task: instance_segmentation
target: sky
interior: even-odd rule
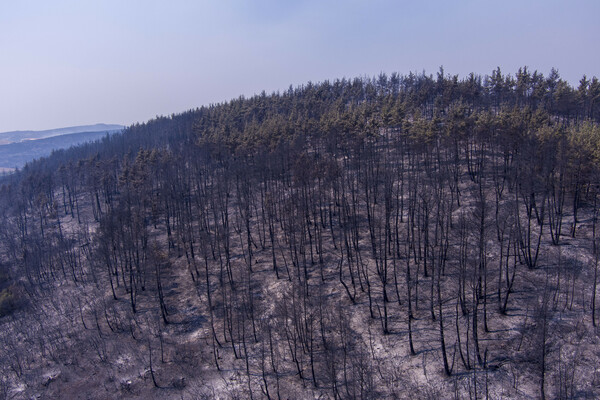
[[[576,86],[583,75],[600,77],[600,0],[455,0],[344,0],[221,0],[217,1],[189,0],[52,0],[0,0],[0,132],[15,130],[39,130],[103,122],[128,125],[154,118],[265,91],[269,93],[312,82],[396,72],[405,75],[411,72],[436,74],[442,65],[446,73],[464,77],[471,72],[486,75],[499,66],[504,73],[514,74],[519,67],[526,66],[547,75],[554,66],[561,77]]]

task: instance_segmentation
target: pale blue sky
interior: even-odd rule
[[[282,90],[311,81],[397,72],[408,75],[409,71],[435,73],[442,64],[447,73],[463,76],[471,72],[489,74],[497,66],[512,74],[524,64],[547,75],[551,67],[556,67],[564,79],[575,85],[583,74],[600,77],[600,0],[538,0],[534,1],[438,0],[393,1],[389,0],[308,0],[302,1],[248,0],[195,1],[187,0],[52,0],[0,0],[0,131],[53,128],[99,122],[129,124],[244,95]]]

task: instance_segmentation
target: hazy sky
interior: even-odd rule
[[[463,76],[471,72],[489,74],[498,65],[506,74],[526,65],[547,75],[552,66],[557,68],[564,79],[575,85],[583,74],[600,77],[600,0],[495,0],[410,0],[346,0],[223,0],[217,1],[155,0],[0,0],[0,131],[54,128],[100,122],[129,124],[244,95],[282,90],[311,81],[397,72],[408,75],[409,71],[435,73],[442,64],[447,73]]]

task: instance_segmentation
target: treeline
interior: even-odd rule
[[[15,282],[19,280],[29,296],[59,282],[94,284],[115,301],[127,298],[128,310],[104,309],[107,327],[115,336],[127,331],[124,321],[149,310],[161,318],[164,329],[182,316],[164,288],[182,265],[204,307],[212,365],[218,371],[242,364],[247,394],[277,399],[292,390],[290,373],[337,398],[370,398],[395,393],[394,381],[380,369],[392,369],[366,344],[374,321],[380,335],[401,335],[408,357],[434,345],[440,366],[449,378],[458,370],[472,373],[460,391],[488,390],[487,371],[484,385],[476,371],[497,370],[507,363],[538,374],[540,394],[579,390],[556,349],[574,308],[580,307],[581,321],[597,325],[596,298],[598,249],[597,230],[600,148],[599,80],[583,78],[575,90],[552,71],[548,78],[522,67],[513,78],[497,70],[484,78],[473,74],[461,80],[456,76],[396,75],[310,84],[281,93],[238,99],[129,127],[125,132],[36,161],[6,180],[0,190],[0,231],[5,269]],[[576,273],[572,264],[554,258],[555,248],[574,237],[596,261]],[[529,304],[523,328],[531,331],[527,338],[501,334],[490,328],[523,307],[520,301]],[[151,343],[164,340],[152,329],[141,328],[140,347],[148,344],[153,383],[162,386],[153,369]],[[362,312],[369,317],[359,325],[352,318]],[[590,303],[579,305],[575,286]],[[548,385],[548,376],[559,376],[561,384]],[[7,366],[17,362],[5,353]],[[78,307],[84,325],[85,309]]]
[[[472,73],[462,80],[456,75],[446,76],[442,67],[436,76],[413,73],[403,76],[396,73],[369,78],[340,79],[315,84],[311,83],[268,95],[264,92],[247,99],[243,97],[225,103],[205,106],[179,114],[158,117],[148,122],[129,126],[123,135],[106,138],[95,143],[58,151],[52,156],[29,163],[24,172],[45,169],[56,170],[60,165],[96,157],[104,159],[120,158],[129,153],[135,154],[141,148],[149,149],[167,147],[177,151],[202,138],[235,146],[243,144],[250,147],[262,145],[274,146],[281,140],[290,140],[297,136],[321,136],[330,130],[365,133],[381,127],[398,126],[404,121],[419,117],[429,119],[446,114],[453,104],[461,103],[469,114],[484,110],[496,114],[504,110],[527,107],[532,110],[542,110],[564,125],[585,120],[599,121],[600,115],[600,84],[595,76],[590,80],[584,75],[577,88],[573,88],[553,69],[547,78],[535,70],[532,74],[527,67],[522,67],[514,75],[503,75],[499,68],[484,77]]]

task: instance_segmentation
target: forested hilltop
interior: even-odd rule
[[[600,398],[599,314],[596,299],[600,245],[597,230],[600,193],[600,82],[584,76],[574,89],[553,70],[546,77],[525,67],[505,76],[498,68],[488,76],[414,75],[388,75],[311,83],[279,93],[243,98],[137,124],[95,143],[58,151],[0,180],[0,398],[273,398]]]

